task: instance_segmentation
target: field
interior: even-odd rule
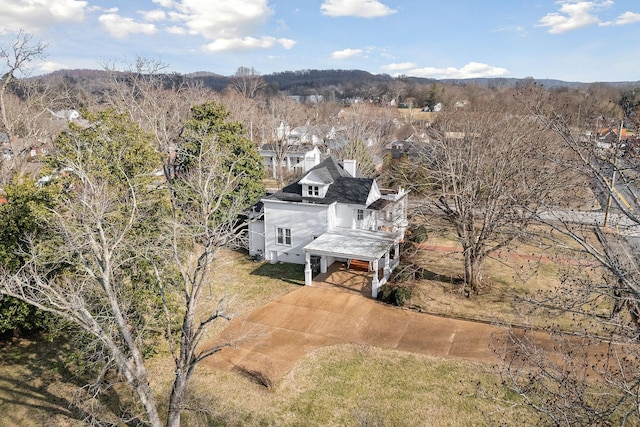
[[[316,350],[287,375],[274,389],[270,390],[239,374],[200,368],[189,389],[183,426],[227,425],[234,426],[299,426],[303,425],[388,426],[416,425],[447,426],[521,425],[534,423],[535,418],[516,396],[503,388],[499,377],[491,365],[384,350],[366,346],[345,345]],[[456,291],[456,279],[460,274],[459,253],[450,235],[443,234],[430,236],[417,253],[429,276],[414,283],[416,289],[411,303],[415,309],[448,315],[508,323],[524,323],[529,319],[538,326],[557,324],[572,325],[561,313],[548,308],[533,311],[528,299],[552,290],[574,268],[601,274],[576,252],[534,240],[507,249],[487,262],[485,278],[489,286],[474,298],[466,299]],[[84,382],[66,369],[67,344],[62,340],[53,343],[17,340],[0,348],[0,425],[46,426],[78,426],[86,413],[71,409],[72,403],[83,395],[77,391]],[[252,261],[242,252],[224,252],[218,263],[208,296],[211,307],[224,295],[232,296],[231,305],[238,314],[248,311],[295,289],[303,284],[302,265],[271,265]],[[171,359],[162,349],[150,362],[154,387],[161,401],[168,395],[172,373]],[[116,386],[100,410],[109,419],[109,409],[129,399],[125,392]]]

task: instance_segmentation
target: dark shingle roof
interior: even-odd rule
[[[373,184],[373,179],[367,178],[355,178],[345,171],[337,161],[331,157],[329,157],[309,171],[300,179],[286,186],[280,191],[269,198],[285,201],[301,202],[304,201],[311,203],[322,204],[330,204],[335,202],[365,205],[371,188]],[[299,182],[312,172],[324,182],[331,183],[327,192],[324,198],[308,197],[302,194],[302,186]]]

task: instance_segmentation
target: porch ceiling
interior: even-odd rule
[[[314,255],[323,255],[341,258],[356,259],[367,261],[372,261],[380,259],[394,244],[399,235],[394,233],[383,233],[365,230],[341,229],[326,232],[305,246],[303,250],[307,253]]]

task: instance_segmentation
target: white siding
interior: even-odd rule
[[[329,206],[303,203],[293,203],[264,200],[264,209],[265,257],[272,262],[280,261],[299,264],[304,264],[305,256],[302,248],[316,237],[327,231],[329,222]],[[276,240],[276,231],[279,227],[291,230],[291,245],[278,244]]]
[[[249,256],[257,256],[261,258],[265,257],[265,249],[264,226],[264,221],[253,221],[248,224],[249,252]]]
[[[363,206],[350,205],[344,204],[337,204],[336,209],[336,217],[335,226],[343,228],[352,228],[354,223],[354,210],[358,208],[364,209]]]
[[[360,229],[375,230],[376,226],[376,211],[368,210],[362,205],[358,205],[338,204],[336,208],[337,214],[335,225],[338,227],[350,229]],[[357,216],[357,210],[363,210],[363,220],[358,221]]]
[[[368,206],[375,201],[381,198],[381,193],[378,186],[377,185],[376,181],[374,180],[367,199],[366,204]]]

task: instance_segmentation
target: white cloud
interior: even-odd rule
[[[152,2],[161,6],[162,7],[169,8],[173,7],[174,3],[173,0],[152,0]]]
[[[253,36],[256,30],[264,25],[273,12],[268,6],[267,0],[209,0],[205,2],[200,0],[183,0],[174,4],[175,13],[170,14],[173,19],[181,21],[191,34],[198,35],[210,40],[240,38]]]
[[[348,49],[350,48],[339,51],[336,51],[331,54],[332,59],[340,60],[354,57],[359,56],[363,53],[363,49]]]
[[[0,27],[10,31],[14,31],[22,29],[28,32],[38,32],[56,23],[67,22],[73,22],[75,23],[84,21],[84,13],[88,5],[88,1],[74,0],[0,0]]]
[[[526,34],[526,28],[522,26],[514,25],[510,26],[506,26],[493,29],[492,32],[497,33],[515,33],[521,35],[521,36]]]
[[[165,11],[161,10],[152,10],[150,11],[140,11],[140,13],[146,21],[162,21],[166,19],[167,17]]]
[[[208,52],[218,52],[234,50],[234,51],[249,50],[259,48],[270,48],[279,45],[286,49],[291,49],[296,43],[295,41],[283,38],[277,39],[273,37],[266,36],[261,38],[247,37],[243,38],[221,39],[216,39],[215,41],[204,46],[204,50]]]
[[[334,17],[350,16],[368,18],[381,17],[396,13],[397,12],[377,0],[325,0],[321,7],[322,13],[329,16]]]
[[[486,64],[474,62],[470,62],[461,68],[448,67],[444,68],[427,67],[421,68],[415,68],[408,70],[407,69],[405,74],[418,77],[426,77],[442,79],[463,79],[470,78],[493,77],[498,77],[506,75],[510,72],[506,68],[494,67]]]
[[[280,38],[279,40],[278,38],[278,42],[284,49],[288,50],[292,49],[297,43],[295,40],[284,38]]]
[[[636,13],[628,11],[619,16],[615,22],[616,25],[622,25],[631,24],[635,23],[640,22],[640,13]]]
[[[382,66],[381,69],[385,71],[402,71],[416,68],[416,64],[415,64],[411,62],[406,62],[402,63],[394,63]]]
[[[290,49],[296,44],[294,40],[259,34],[261,28],[274,13],[268,4],[268,0],[210,0],[206,1],[198,0],[154,0],[152,2],[165,10],[141,12],[146,20],[151,22],[165,18],[171,21],[173,25],[165,29],[170,34],[187,34],[201,37],[210,42],[202,47],[205,51],[214,52],[233,50],[264,49],[276,46],[281,46],[286,49]],[[280,30],[284,29],[281,23]]]
[[[166,28],[166,31],[171,34],[178,35],[183,35],[187,34],[187,30],[185,28],[177,26],[171,26]]]
[[[127,17],[123,17],[116,14],[106,14],[100,16],[98,20],[112,36],[121,39],[126,38],[133,33],[141,33],[151,35],[157,31],[155,25],[136,22],[132,19]]]
[[[590,1],[578,0],[561,0],[556,3],[560,4],[560,11],[548,14],[539,20],[538,26],[543,27],[548,27],[549,34],[558,34],[595,24],[601,24],[600,20],[595,14],[597,11],[611,7],[614,3],[613,0]]]
[[[45,73],[49,73],[57,70],[70,68],[67,65],[55,62],[49,61],[47,61],[37,65],[38,70],[41,72]]]

